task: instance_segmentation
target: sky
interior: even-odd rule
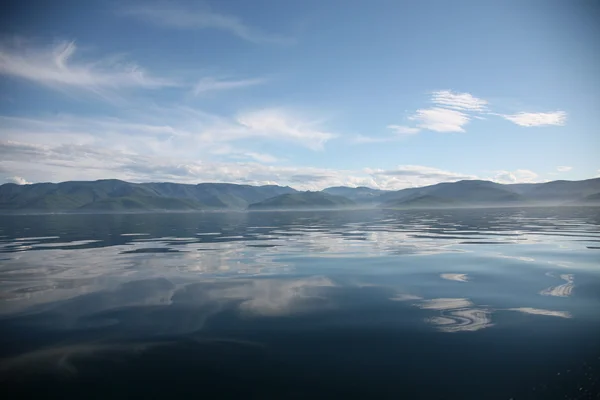
[[[363,186],[391,190],[465,179],[485,179],[503,183],[517,183],[588,179],[600,176],[600,27],[600,5],[597,1],[525,0],[485,1],[406,0],[202,1],[30,1],[9,2],[0,19],[0,182],[29,183],[116,178],[134,182],[217,182],[288,185],[298,189],[317,190],[332,186]]]

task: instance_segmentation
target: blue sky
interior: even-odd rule
[[[115,178],[132,181],[221,182],[288,185],[306,190],[341,185],[397,189],[463,179],[489,179],[504,183],[593,178],[600,174],[600,77],[600,53],[597,45],[599,8],[591,1],[339,1],[163,1],[27,1],[11,6],[0,23],[0,181],[17,183]]]

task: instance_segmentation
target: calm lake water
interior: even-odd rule
[[[529,399],[600,398],[600,208],[545,208],[423,211],[286,212],[166,214],[0,216],[0,385],[14,395],[66,398],[286,398]]]

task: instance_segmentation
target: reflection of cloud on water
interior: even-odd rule
[[[522,313],[537,315],[551,316],[565,318],[571,318],[571,314],[567,312],[563,311],[557,311],[541,309],[526,307],[521,307],[519,308],[511,308],[506,310],[521,312]]]
[[[461,298],[436,298],[438,299],[425,300],[418,304],[417,306],[423,309],[443,310],[463,308],[468,307],[472,307],[473,303],[467,299]]]
[[[441,243],[439,239],[429,238],[414,238],[412,234],[415,230],[389,230],[382,226],[378,231],[376,227],[372,227],[366,233],[367,244],[370,251],[379,253],[384,252],[401,255],[407,254],[416,255],[426,255],[453,252],[464,252],[461,250],[452,248],[452,241]]]
[[[23,252],[30,250],[47,250],[56,248],[57,249],[81,248],[94,243],[102,242],[102,240],[82,240],[63,242],[48,242],[48,240],[58,239],[60,237],[38,237],[36,238],[20,238],[4,243],[0,243],[0,252],[5,253]]]
[[[329,278],[315,276],[306,278],[293,280],[259,279],[250,281],[245,284],[228,288],[212,294],[218,298],[243,300],[239,307],[243,311],[253,314],[269,316],[284,315],[318,308],[322,309],[327,299],[319,294],[319,288],[331,287],[336,286]]]
[[[563,280],[567,282],[557,286],[550,287],[541,291],[540,294],[542,295],[560,297],[567,297],[571,295],[573,290],[575,286],[574,281],[574,274],[561,274],[560,277]]]
[[[63,248],[76,247],[83,246],[89,244],[101,242],[101,240],[80,240],[78,241],[74,241],[63,243],[44,243],[40,245],[35,245],[31,247],[34,249],[58,248]]]
[[[439,298],[424,300],[420,297],[408,294],[398,294],[389,300],[398,301],[414,301],[413,305],[424,310],[434,310],[439,311],[439,315],[425,319],[426,322],[434,326],[438,331],[445,332],[475,331],[493,326],[491,319],[492,309],[477,306],[473,302],[466,298]],[[528,314],[567,318],[572,318],[570,312],[541,309],[529,307],[506,308],[507,311],[514,311]]]
[[[468,278],[467,274],[447,273],[440,275],[442,279],[450,280],[454,281],[463,282],[467,282]]]
[[[417,300],[421,300],[424,298],[415,295],[407,294],[400,293],[391,298],[390,299],[390,300],[395,301],[406,301]]]
[[[427,322],[435,326],[439,331],[444,332],[474,331],[486,328],[492,326],[491,319],[491,311],[481,308],[473,308],[474,304],[466,298],[438,298],[437,299],[425,300],[419,303],[415,304],[419,308],[427,310],[439,310],[441,315],[425,319]]]
[[[493,325],[491,323],[490,312],[484,309],[473,309],[462,309],[445,312],[441,317],[434,317],[428,320],[430,323],[436,326],[439,331],[446,332],[475,331],[489,327]]]
[[[172,305],[184,305],[188,307],[195,307],[218,304],[222,306],[227,305],[234,307],[248,314],[268,316],[278,316],[305,311],[325,308],[327,299],[323,294],[322,289],[336,286],[330,279],[320,276],[311,276],[306,278],[288,279],[264,278],[255,279],[219,280],[186,284],[179,288],[172,296]]]
[[[3,260],[0,270],[0,277],[3,301],[0,307],[0,314],[16,312],[38,304],[63,300],[93,292],[112,289],[125,282],[163,276],[170,278],[179,277],[191,282],[209,279],[213,274],[244,275],[260,275],[271,274],[275,271],[284,272],[289,271],[287,263],[273,261],[277,254],[274,248],[248,248],[245,241],[236,241],[217,243],[191,243],[180,240],[181,245],[177,247],[163,240],[150,240],[106,247],[82,248],[76,250],[64,249],[50,249],[9,253],[9,258]]]
[[[12,240],[19,241],[34,241],[45,240],[58,239],[61,237],[57,236],[45,236],[41,237],[26,237],[16,238]]]
[[[534,262],[535,260],[534,258],[521,256],[515,256],[507,255],[499,253],[495,253],[497,254],[494,254],[494,257],[499,258],[512,259],[525,262]]]
[[[281,316],[304,312],[329,309],[332,305],[331,299],[327,294],[326,289],[336,286],[330,279],[320,276],[312,276],[304,278],[288,279],[262,278],[254,279],[220,279],[206,280],[193,283],[175,283],[164,278],[156,278],[126,282],[111,290],[100,290],[63,300],[47,301],[40,305],[28,307],[32,314],[31,325],[47,326],[57,329],[85,328],[121,325],[129,331],[141,330],[147,333],[155,332],[181,334],[194,332],[202,329],[209,317],[225,310],[237,310],[248,316]],[[36,319],[35,315],[42,315],[50,312],[54,317],[50,319],[44,318]]]

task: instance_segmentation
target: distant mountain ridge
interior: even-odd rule
[[[301,192],[289,187],[273,185],[259,186],[218,183],[185,184],[173,183],[132,183],[114,179],[91,181],[71,181],[59,183],[42,183],[23,185],[9,183],[0,186],[0,210],[21,212],[34,211],[47,212],[64,211],[68,212],[79,211],[83,212],[104,211],[108,212],[157,210],[172,211],[201,210],[239,210],[358,207],[405,208],[429,208],[487,206],[574,205],[600,205],[600,178],[579,181],[556,181],[533,184],[503,184],[479,180],[468,180],[390,191],[360,187],[331,187],[318,192]]]
[[[133,183],[117,180],[100,180],[96,181],[71,181],[59,183],[43,183],[27,185],[5,184],[0,186],[0,210],[72,211],[90,211],[94,210],[111,211],[146,210],[179,210],[246,209],[249,205],[281,194],[298,192],[292,188],[272,185],[258,186],[217,183],[186,184],[170,183]]]
[[[505,185],[500,184],[488,181],[472,180],[449,183],[442,183],[421,188],[402,190],[384,195],[388,199],[382,203],[384,207],[394,208],[409,204],[413,207],[426,204],[434,204],[434,203],[450,205],[464,204],[463,205],[484,203],[491,204],[512,204],[518,202],[526,202],[527,200],[525,196],[512,190]]]
[[[252,204],[247,208],[250,210],[285,209],[301,209],[312,208],[327,209],[356,206],[355,202],[343,196],[338,196],[322,192],[312,192],[308,192],[292,193],[284,194],[256,203]]]
[[[356,202],[374,202],[378,201],[379,196],[387,192],[379,189],[374,189],[366,187],[358,187],[354,188],[342,186],[333,187],[327,188],[322,191],[328,194],[345,197]]]
[[[476,206],[489,206],[572,205],[576,204],[589,205],[600,203],[595,195],[600,193],[600,177],[581,181],[554,181],[545,183],[527,184],[501,184],[489,181],[475,180],[466,180],[449,183],[441,183],[425,187],[405,189],[386,193],[380,196],[380,205],[385,208],[409,208],[422,207],[427,208],[435,204],[441,207]]]

